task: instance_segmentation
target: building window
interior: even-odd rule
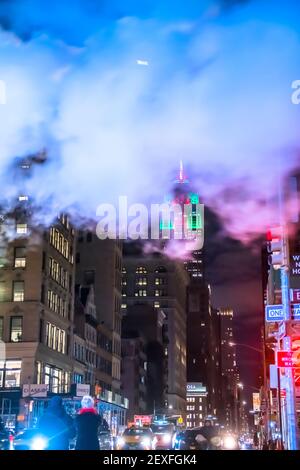
[[[154,308],[160,308],[160,302],[156,301],[154,303]]]
[[[0,281],[0,302],[6,301],[5,300],[6,288],[5,281]]]
[[[13,284],[13,301],[16,302],[23,302],[24,300],[24,281],[14,281]]]
[[[26,195],[20,195],[18,198],[19,201],[28,201],[28,196]]]
[[[147,274],[147,269],[145,267],[141,266],[140,266],[136,268],[136,274]]]
[[[44,371],[45,379],[45,384],[47,384],[50,392],[57,393],[66,393],[69,391],[70,379],[70,373],[66,372],[51,365],[45,365]]]
[[[18,342],[22,341],[22,317],[18,317],[20,316],[16,317],[11,317],[10,330],[10,341],[13,342]]]
[[[16,232],[19,234],[27,234],[27,223],[17,223],[16,226]]]
[[[122,303],[121,305],[121,309],[126,309],[127,308],[127,304],[126,303]]]
[[[0,340],[3,341],[4,329],[4,317],[0,317]]]
[[[15,249],[14,264],[15,268],[25,268],[26,266],[26,264],[25,247],[16,247]]]
[[[92,232],[88,232],[86,238],[87,242],[92,242]]]
[[[48,347],[59,352],[63,354],[65,354],[66,350],[66,332],[63,330],[48,322],[47,322],[46,326],[46,330],[45,341]]]
[[[75,384],[79,384],[83,383],[83,375],[78,373],[74,373],[73,378],[73,380]]]
[[[147,291],[145,290],[140,289],[140,291],[139,289],[136,293],[135,291],[135,296],[142,297],[148,296],[147,295]]]
[[[137,278],[136,283],[136,284],[141,286],[146,285],[147,285],[147,278],[145,277],[139,277],[141,278]]]
[[[20,386],[21,366],[21,360],[7,360],[6,362],[4,361],[0,361],[0,388],[6,387],[4,388],[18,387]]]
[[[164,291],[159,289],[160,290],[155,290],[155,296],[160,297],[164,295]]]

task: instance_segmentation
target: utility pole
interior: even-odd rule
[[[282,240],[283,244],[283,256],[284,262],[282,267],[281,265],[281,282],[282,300],[284,319],[286,326],[286,336],[284,336],[282,341],[284,350],[288,351],[292,351],[291,324],[290,286],[289,277],[289,249],[288,238],[285,227],[283,227],[283,236]],[[288,448],[291,450],[297,450],[296,415],[295,393],[294,372],[292,368],[285,368],[286,386],[287,417],[288,441]]]
[[[287,227],[284,221],[284,217],[282,213],[282,206],[281,209],[281,226],[276,229],[272,230],[274,236],[271,243],[272,263],[274,269],[280,269],[280,274],[282,301],[283,318],[284,334],[278,342],[278,350],[288,351],[292,351],[291,324],[292,317],[291,315],[290,292],[289,271],[290,267],[289,258],[289,247]],[[291,367],[282,368],[284,372],[284,379],[279,373],[279,378],[278,389],[286,389],[286,414],[287,434],[286,438],[287,444],[289,450],[297,450],[296,423],[295,389],[294,380],[294,373]]]

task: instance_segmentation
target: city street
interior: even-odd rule
[[[140,464],[204,465],[204,455],[247,455],[242,451],[254,451],[261,460],[265,451],[278,451],[287,456],[300,449],[300,1],[236,0],[0,0],[0,462],[15,459],[25,451],[34,451],[30,463],[61,451],[63,459],[92,458],[91,463],[136,466]]]

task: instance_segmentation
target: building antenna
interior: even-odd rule
[[[183,167],[183,162],[184,161],[180,160],[179,178],[179,181],[182,182],[183,182],[184,178]]]

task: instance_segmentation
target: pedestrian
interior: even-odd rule
[[[75,436],[75,429],[73,420],[66,412],[63,406],[62,398],[59,396],[53,396],[50,401],[47,410],[41,418],[39,424],[39,432],[47,439],[46,450],[69,450],[69,440]]]
[[[259,444],[259,439],[257,431],[254,433],[253,440],[253,444],[256,450],[257,448],[258,450]]]
[[[101,418],[98,413],[94,406],[94,399],[89,396],[83,396],[81,403],[82,408],[80,409],[78,414],[76,418],[76,425],[77,433],[75,450],[100,450],[99,443],[98,433],[99,427],[102,422]]]
[[[264,439],[262,447],[262,450],[269,450],[269,446],[267,441],[268,440]]]

